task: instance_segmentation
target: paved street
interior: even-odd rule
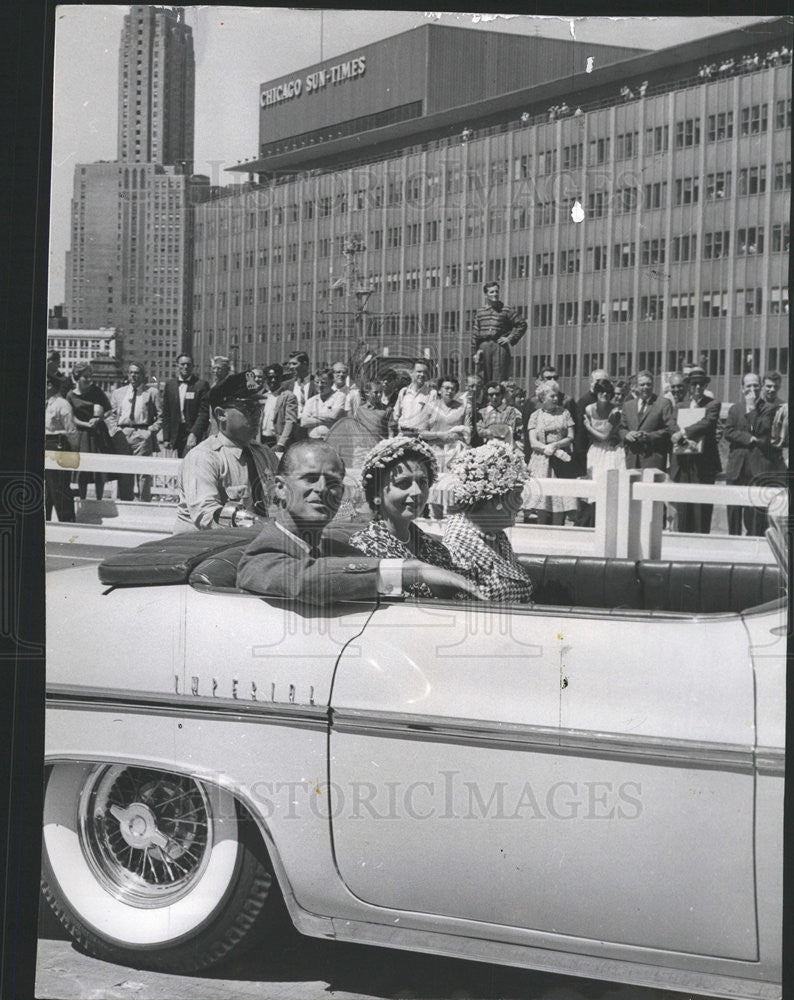
[[[40,927],[36,997],[57,1000],[121,1000],[126,997],[147,1000],[327,1000],[329,993],[340,1000],[370,1000],[374,998],[433,998],[449,1000],[516,998],[523,1000],[699,1000],[695,995],[613,984],[391,950],[302,937],[289,928],[269,947],[256,948],[205,976],[173,976],[114,965],[86,957],[74,949],[49,913],[45,914]]]

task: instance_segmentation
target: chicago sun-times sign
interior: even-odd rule
[[[265,108],[299,97],[303,94],[310,94],[320,92],[328,86],[335,86],[362,77],[366,68],[366,56],[360,56],[308,74],[302,79],[300,75],[261,92],[260,97],[260,107]]]

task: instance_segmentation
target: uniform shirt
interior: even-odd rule
[[[246,509],[252,509],[253,505],[245,451],[221,434],[207,438],[186,454],[182,462],[179,479],[179,501],[175,531],[206,530],[217,526],[213,516],[230,500],[241,500]],[[278,462],[272,450],[262,445],[252,444],[250,448],[263,483],[265,498],[269,502],[273,492],[275,472]]]
[[[425,384],[419,389],[412,384],[400,390],[394,410],[394,419],[399,428],[421,429],[425,422],[425,415],[429,410],[429,404],[437,402],[437,392]]]
[[[73,436],[76,442],[77,429],[74,419],[72,408],[65,398],[58,394],[49,398],[46,403],[45,414],[45,434],[63,434]],[[74,441],[70,441],[71,442],[74,448]]]

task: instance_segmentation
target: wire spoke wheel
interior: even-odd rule
[[[141,907],[160,906],[183,897],[205,870],[212,840],[212,822],[208,800],[202,788],[190,778],[142,769],[111,766],[96,771],[85,787],[78,806],[78,822],[82,849],[99,882],[115,897]]]
[[[41,889],[57,916],[83,951],[111,962],[185,973],[207,968],[254,939],[253,928],[270,927],[276,912],[277,890],[268,854],[252,819],[239,808],[230,792],[186,775],[136,766],[64,762],[51,767],[45,794]]]

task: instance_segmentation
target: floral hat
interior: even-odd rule
[[[438,477],[438,462],[430,446],[425,442],[418,438],[402,435],[381,440],[369,452],[362,463],[361,480],[363,486],[372,479],[376,471],[385,469],[402,459],[406,453],[421,456],[428,464],[428,468],[431,485]]]
[[[482,501],[503,496],[518,487],[522,487],[528,478],[527,466],[521,456],[503,443],[497,442],[490,442],[482,446],[471,449],[465,452],[451,464],[450,471],[455,475],[452,490],[454,504],[466,506]]]

